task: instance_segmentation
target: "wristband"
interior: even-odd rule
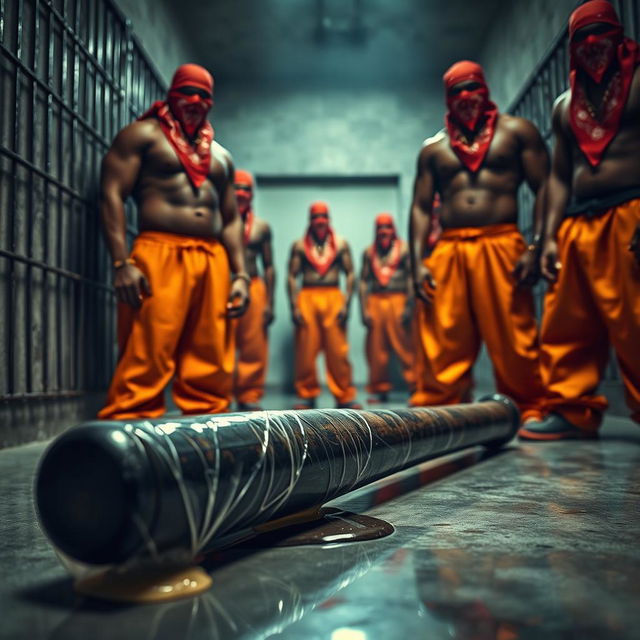
[[[532,240],[530,244],[526,248],[530,251],[535,251],[539,248],[541,241],[541,235],[535,235]]]
[[[232,276],[232,282],[233,282],[239,279],[245,280],[245,281],[249,286],[251,283],[251,277],[246,273],[237,273]]]
[[[117,260],[112,263],[113,269],[117,270],[127,265],[135,265],[135,261],[131,258],[127,258],[122,260]]]

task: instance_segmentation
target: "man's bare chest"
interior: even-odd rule
[[[510,172],[519,172],[521,164],[520,146],[514,134],[498,129],[494,135],[482,163],[480,171],[487,171],[499,174]],[[460,159],[453,149],[448,137],[441,141],[434,159],[434,166],[437,177],[442,181],[449,181],[461,174],[471,174]]]

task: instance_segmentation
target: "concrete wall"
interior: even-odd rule
[[[409,205],[417,155],[424,139],[439,130],[443,125],[444,99],[440,93],[428,92],[416,83],[416,88],[388,90],[371,88],[354,91],[348,89],[303,87],[259,88],[227,86],[218,90],[212,118],[217,140],[231,151],[237,166],[244,167],[258,174],[302,176],[325,176],[400,175],[401,207],[404,212]]]
[[[484,66],[492,97],[501,109],[506,109],[521,88],[556,36],[564,27],[572,10],[581,3],[577,0],[537,0],[533,2],[515,1],[504,3],[503,8],[491,29],[487,31],[484,44],[478,55],[478,61]]]
[[[175,9],[167,8],[171,0],[158,1],[154,2],[150,0],[114,0],[114,2],[131,22],[133,30],[151,60],[168,85],[176,67],[184,63],[197,61],[197,57],[186,34],[174,17]]]

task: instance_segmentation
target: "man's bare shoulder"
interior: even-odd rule
[[[571,92],[569,88],[555,99],[552,109],[553,117],[564,117],[568,112],[569,107],[571,98]]]
[[[525,142],[529,142],[540,138],[540,134],[538,129],[535,124],[526,118],[505,113],[500,115],[498,126],[505,130],[510,132]]]
[[[211,157],[221,164],[224,170],[227,178],[231,176],[233,168],[233,161],[230,152],[225,148],[214,140],[211,143]]]
[[[424,140],[419,155],[421,159],[429,157],[442,148],[442,146],[447,144],[448,140],[448,133],[443,129],[434,135]]]
[[[302,239],[304,238],[298,239],[292,243],[291,248],[291,253],[304,253],[304,239]]]
[[[335,237],[336,246],[336,250],[339,252],[346,251],[350,251],[350,247],[346,239],[343,237],[336,234]]]
[[[120,151],[125,151],[141,150],[153,144],[160,136],[164,135],[157,119],[153,118],[147,118],[143,120],[137,120],[124,127],[117,135],[112,146]]]
[[[262,240],[267,240],[271,238],[271,228],[267,221],[261,218],[256,217],[254,220],[254,227],[261,241]]]

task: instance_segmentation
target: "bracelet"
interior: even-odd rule
[[[135,261],[131,258],[127,258],[122,260],[117,260],[112,263],[113,269],[117,270],[127,265],[136,265]]]
[[[542,238],[540,234],[533,236],[531,243],[526,247],[530,251],[536,251],[540,246]]]
[[[251,277],[246,273],[237,273],[232,276],[232,282],[233,282],[239,279],[245,280],[245,281],[248,285],[251,284]]]

